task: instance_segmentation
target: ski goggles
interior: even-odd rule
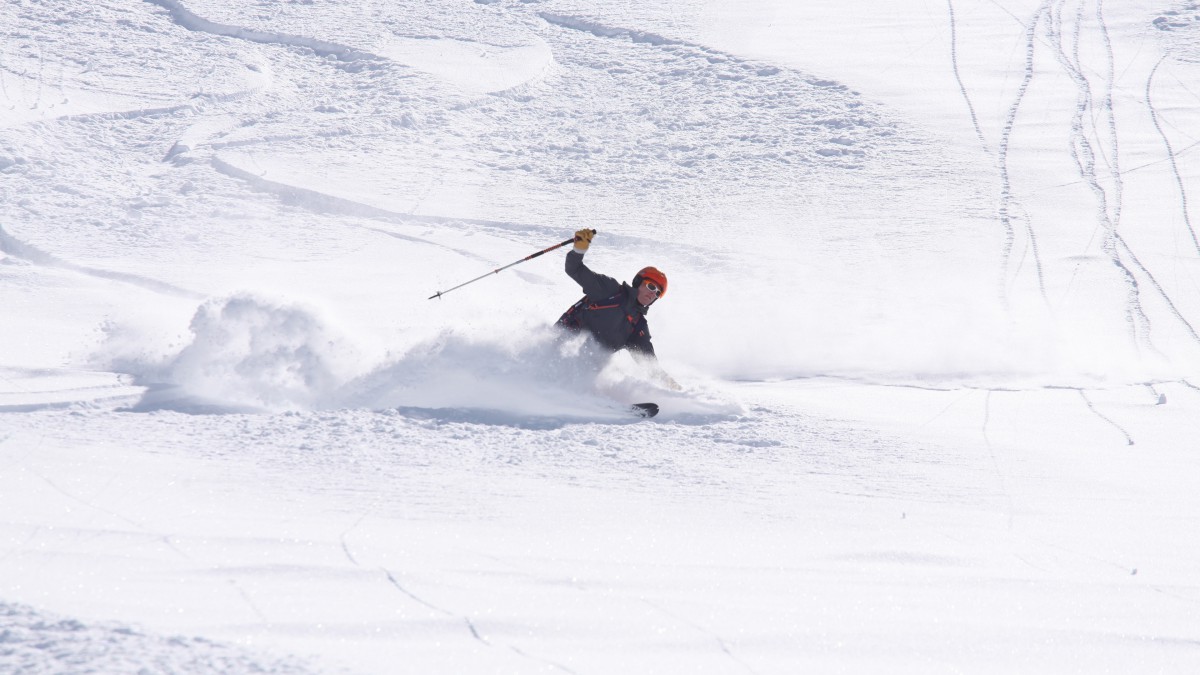
[[[651,281],[643,281],[643,287],[652,292],[658,298],[661,294],[661,288],[655,283]]]

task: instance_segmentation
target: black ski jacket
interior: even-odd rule
[[[625,348],[649,357],[655,356],[646,319],[647,308],[638,303],[636,290],[626,283],[592,271],[583,262],[583,254],[571,250],[566,256],[565,269],[567,274],[581,286],[585,296],[560,317],[557,324],[572,330],[588,330],[598,342],[614,352]]]

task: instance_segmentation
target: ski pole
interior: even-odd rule
[[[540,256],[546,253],[570,244],[574,243],[574,238],[572,238],[544,249],[510,264],[499,268],[471,280],[458,285],[445,291],[439,291],[427,299],[439,298],[447,293],[480,280],[490,275],[495,274],[514,266]],[[596,230],[591,230],[592,234],[596,235]]]

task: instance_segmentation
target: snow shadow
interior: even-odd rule
[[[609,424],[631,424],[644,421],[644,418],[638,417],[626,411],[613,408],[599,411],[593,410],[586,415],[574,414],[547,415],[532,413],[522,413],[498,409],[472,408],[425,408],[400,406],[394,409],[400,414],[408,418],[448,424],[470,424],[492,426],[504,426],[537,431],[545,431],[559,429],[572,424],[602,423]]]

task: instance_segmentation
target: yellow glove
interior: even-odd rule
[[[574,240],[574,249],[578,252],[582,253],[587,250],[596,231],[589,229],[581,229],[575,233]]]

